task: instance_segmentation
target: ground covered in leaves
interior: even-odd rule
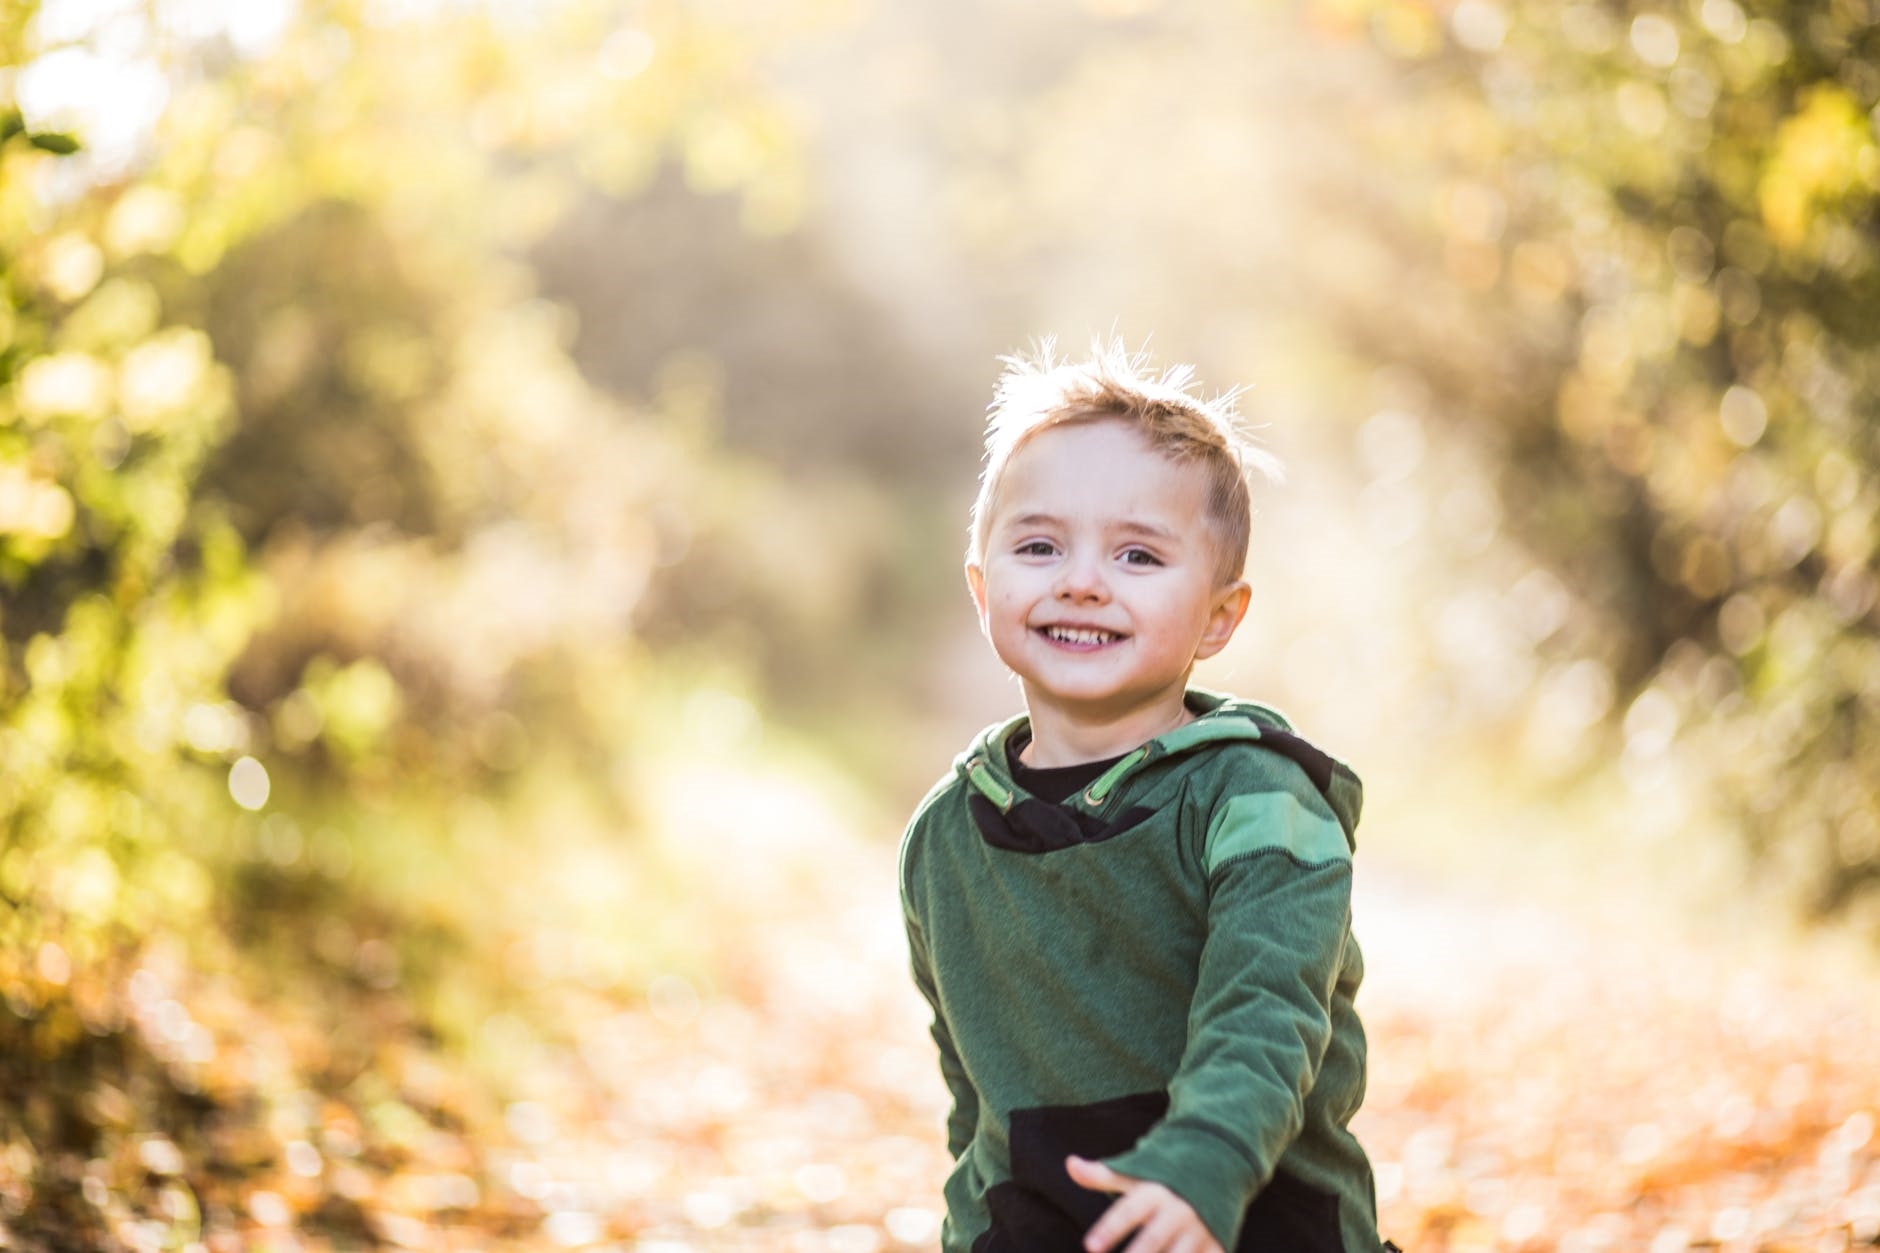
[[[0,1012],[0,1249],[618,1249],[888,1253],[936,1246],[945,1095],[932,1068],[923,1009],[906,984],[889,849],[830,840],[815,852],[820,870],[787,892],[755,891],[716,903],[708,975],[668,973],[634,996],[569,980],[540,987],[527,1015],[498,1014],[483,1027],[505,1072],[493,1080],[432,1038],[390,980],[366,978],[337,998],[269,1002],[251,981],[204,971],[161,944],[81,972],[44,951]],[[1880,1245],[1880,1004],[1872,969],[1855,956],[1664,932],[1638,918],[1510,906],[1373,865],[1360,882],[1359,927],[1370,971],[1361,1003],[1372,1039],[1372,1089],[1358,1126],[1376,1162],[1384,1230],[1410,1250],[1840,1251]]]

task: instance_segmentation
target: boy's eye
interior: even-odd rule
[[[1049,556],[1055,553],[1055,546],[1045,540],[1029,540],[1017,546],[1014,551],[1016,555],[1025,556]]]
[[[1160,558],[1148,550],[1139,548],[1131,548],[1124,551],[1122,558],[1125,564],[1143,566],[1158,566],[1163,564]]]

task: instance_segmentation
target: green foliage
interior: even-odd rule
[[[1551,642],[1560,661],[1591,657],[1618,680],[1628,770],[1648,793],[1674,750],[1734,812],[1745,839],[1816,907],[1880,920],[1880,770],[1876,546],[1880,541],[1880,358],[1873,351],[1880,320],[1880,151],[1873,112],[1880,99],[1880,31],[1864,3],[1809,6],[1705,0],[1672,6],[1471,2],[1440,12],[1405,3],[1323,6],[1347,34],[1365,34],[1414,75],[1418,106],[1373,125],[1388,168],[1406,173],[1397,210],[1431,243],[1409,282],[1432,297],[1388,329],[1357,315],[1347,325],[1370,352],[1410,368],[1431,390],[1430,411],[1452,415],[1495,455],[1509,524],[1580,593],[1586,618]]]
[[[0,1150],[6,1187],[41,1188],[31,1229],[90,1231],[66,1183],[132,1143],[88,1113],[96,1085],[136,1085],[135,1111],[182,1141],[195,1068],[156,1060],[126,1022],[124,979],[143,954],[179,951],[198,972],[226,967],[299,1031],[357,1012],[359,996],[397,1003],[381,1039],[366,1033],[354,1074],[395,1038],[465,1039],[517,990],[502,954],[563,897],[538,878],[590,843],[614,912],[644,889],[621,887],[620,832],[635,822],[633,760],[691,681],[663,669],[638,643],[642,598],[701,503],[750,486],[789,508],[759,466],[725,466],[674,398],[655,396],[637,411],[592,390],[568,357],[569,318],[536,296],[525,252],[590,185],[629,195],[664,162],[681,161],[709,191],[739,198],[754,229],[787,228],[801,198],[794,128],[748,73],[749,35],[681,5],[574,1],[519,17],[457,7],[424,17],[371,16],[352,3],[307,4],[274,45],[240,50],[151,22],[132,56],[166,74],[169,100],[126,160],[0,103],[0,810],[0,1038]],[[24,5],[0,15],[8,94],[49,46]],[[595,987],[645,979],[633,936],[614,926]],[[353,1077],[300,1060],[284,1083],[331,1089]]]
[[[78,151],[79,147],[78,141],[70,135],[54,132],[41,132],[30,135],[30,142],[36,148],[59,155],[70,155]]]
[[[186,43],[144,50],[171,59],[171,96],[129,176],[108,175],[75,142],[8,109],[0,175],[0,251],[10,258],[0,436],[0,578],[5,584],[6,881],[12,888],[15,954],[83,919],[140,934],[160,915],[184,928],[206,894],[200,877],[134,871],[140,855],[214,868],[245,814],[225,775],[241,758],[255,758],[278,799],[296,774],[323,795],[375,796],[400,771],[447,786],[480,786],[519,766],[525,743],[601,752],[619,726],[560,695],[630,638],[663,541],[714,488],[713,453],[651,412],[635,415],[592,391],[567,359],[565,317],[533,297],[522,255],[591,176],[629,190],[628,167],[680,154],[713,191],[748,194],[761,221],[780,226],[793,182],[790,129],[743,76],[743,38],[683,9],[570,2],[522,22],[473,13],[369,22],[347,5],[310,6],[274,47],[218,62]],[[656,43],[660,56],[594,75],[594,48],[613,34]],[[30,8],[12,8],[4,42],[39,56]],[[130,911],[131,883],[195,883]]]
[[[16,139],[22,139],[34,148],[59,155],[71,155],[79,150],[80,145],[77,139],[71,135],[56,131],[30,130],[18,109],[8,109],[0,113],[0,145],[4,145]]]

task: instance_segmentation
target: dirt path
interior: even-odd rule
[[[1376,1161],[1385,1229],[1413,1250],[1839,1250],[1872,1245],[1880,1234],[1880,1008],[1868,990],[1835,985],[1825,970],[1652,936],[1649,929],[1500,906],[1375,868],[1360,883],[1358,911],[1369,971],[1362,1003],[1372,1040],[1372,1091],[1358,1125]],[[547,1237],[572,1247],[612,1237],[648,1251],[776,1249],[852,1253],[933,1247],[944,1158],[938,1142],[946,1098],[932,1069],[923,1008],[906,985],[888,850],[853,848],[844,871],[724,937],[735,980],[728,996],[704,1001],[676,979],[657,985],[648,1006],[610,1014],[584,1047],[603,1135],[566,1140],[537,1156]]]
[[[803,823],[790,852],[707,839],[711,889],[677,902],[707,924],[709,984],[666,973],[630,1003],[572,980],[539,989],[544,1029],[489,1023],[514,1039],[492,1079],[481,1079],[406,1021],[367,1028],[373,1061],[343,1088],[314,1095],[327,1024],[304,1007],[243,1001],[151,955],[123,981],[132,1034],[101,1037],[90,1062],[71,1054],[72,1110],[105,1129],[93,1147],[0,1145],[0,1248],[311,1252],[366,1248],[894,1253],[936,1247],[945,1106],[919,1000],[906,980],[891,849]],[[1409,1250],[1822,1253],[1880,1245],[1880,1004],[1871,965],[1727,935],[1694,943],[1641,916],[1550,912],[1416,878],[1374,858],[1361,866],[1356,914],[1369,969],[1361,1001],[1371,1042],[1371,1090],[1357,1127],[1376,1164],[1383,1228]]]

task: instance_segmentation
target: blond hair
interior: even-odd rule
[[[1118,340],[1094,342],[1089,359],[1075,363],[1056,359],[1053,340],[1045,339],[1031,353],[1008,356],[991,404],[985,440],[985,463],[971,516],[969,562],[982,564],[996,496],[1013,455],[1036,435],[1057,426],[1114,419],[1130,425],[1159,453],[1175,462],[1197,462],[1207,475],[1206,510],[1219,560],[1220,582],[1231,582],[1243,573],[1251,528],[1250,472],[1275,482],[1283,475],[1279,459],[1254,444],[1240,429],[1235,390],[1205,400],[1193,394],[1193,366],[1178,363],[1153,374],[1146,352],[1129,353]]]

